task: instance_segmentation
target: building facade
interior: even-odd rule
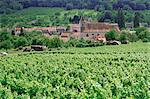
[[[81,18],[80,22],[78,23],[80,24],[71,24],[70,28],[71,36],[71,37],[78,38],[82,38],[91,40],[96,41],[101,41],[106,42],[106,40],[105,33],[106,33],[114,29],[116,32],[120,32],[120,30],[118,26],[118,24],[103,23],[90,21],[85,21],[85,20]]]
[[[60,34],[66,31],[66,27],[63,27],[59,26],[57,27],[42,27],[38,28],[40,27],[28,28],[21,28],[23,27],[19,28],[15,28],[15,34],[17,35],[21,33],[21,29],[24,31],[30,32],[35,31],[40,31],[45,35],[50,36],[56,33],[56,34]]]
[[[19,33],[21,33],[21,29],[29,32],[36,31],[41,31],[45,36],[49,37],[53,37],[53,35],[58,35],[62,40],[66,41],[70,39],[71,38],[80,39],[82,38],[87,40],[96,41],[101,41],[106,42],[106,39],[105,34],[110,31],[113,30],[114,30],[119,33],[120,31],[118,24],[107,23],[103,23],[91,21],[87,21],[82,18],[81,19],[79,22],[79,24],[72,24],[70,25],[70,29],[68,32],[67,29],[68,28],[59,26],[57,27],[45,27],[37,28],[39,27],[31,28],[17,28],[16,27],[15,32],[18,36]]]

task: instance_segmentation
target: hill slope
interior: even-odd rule
[[[56,25],[54,26],[59,25],[68,25],[70,23],[69,20],[69,19],[75,15],[80,15],[89,16],[95,19],[96,19],[97,14],[98,13],[92,10],[77,10],[67,11],[63,9],[59,8],[27,8],[29,9],[25,9],[21,11],[17,12],[13,14],[6,15],[2,15],[1,18],[2,27],[13,27],[14,25],[18,25],[18,24],[25,27],[43,26],[47,26],[52,25],[50,26]]]
[[[17,25],[25,27],[46,26],[51,26],[64,25],[66,26],[71,23],[70,22],[69,20],[75,15],[82,16],[89,18],[93,18],[91,19],[96,20],[100,17],[106,16],[105,15],[107,12],[108,14],[107,16],[110,16],[110,20],[109,17],[105,19],[108,20],[111,22],[115,22],[115,19],[117,11],[114,10],[110,11],[104,11],[102,10],[98,12],[94,10],[65,10],[61,8],[55,8],[39,7],[35,7],[33,8],[28,8],[17,12],[12,14],[2,15],[1,16],[0,15],[1,19],[0,23],[2,28],[11,28],[17,26]],[[146,11],[140,11],[142,18],[141,22],[149,22],[150,16],[150,10]],[[124,10],[126,22],[131,21],[132,21],[134,16],[134,12],[132,11],[130,11]]]

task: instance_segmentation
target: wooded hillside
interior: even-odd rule
[[[39,27],[56,26],[69,26],[67,25],[71,24],[71,19],[75,16],[82,16],[86,18],[92,19],[94,21],[100,20],[102,19],[108,22],[115,23],[116,23],[117,19],[117,12],[119,12],[114,10],[110,11],[104,11],[86,10],[65,10],[61,8],[56,8],[38,7],[32,7],[34,8],[29,8],[22,10],[19,11],[15,13],[3,15],[0,16],[1,18],[0,25],[1,23],[1,28],[13,28],[19,25],[20,26],[28,28],[33,27]],[[150,10],[146,11],[141,11],[139,12],[141,17],[140,18],[140,22],[142,22],[150,24]],[[125,22],[133,22],[134,16],[134,11],[131,11],[123,10],[125,17]]]
[[[0,3],[0,12],[1,14],[5,13],[9,13],[14,12],[14,11],[19,10],[30,7],[62,7],[68,10],[73,9],[87,9],[104,10],[110,10],[114,9],[122,8],[126,10],[150,10],[150,4],[149,0],[1,0]]]

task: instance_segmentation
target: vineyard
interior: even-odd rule
[[[4,57],[0,57],[0,96],[3,99],[14,99],[12,98],[21,99],[33,98],[35,99],[40,98],[38,99],[46,98],[44,99],[55,98],[59,98],[63,99],[65,98],[69,99],[74,98],[83,99],[87,98],[108,99],[149,99],[150,97],[150,43],[144,43],[146,44],[140,43],[142,44],[133,44],[117,46],[105,46],[93,48],[73,48],[52,52],[39,52],[14,54]]]

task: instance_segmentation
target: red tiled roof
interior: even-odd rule
[[[100,30],[96,29],[98,30],[90,29],[85,29],[87,30],[83,30],[83,32],[88,33],[98,33],[99,32],[100,33],[104,33],[110,31],[111,29]]]
[[[16,31],[20,31],[22,29],[20,28],[15,28]]]
[[[53,31],[57,31],[57,29],[65,29],[63,30],[67,29],[64,27],[58,26],[60,27],[46,27],[36,28],[38,27],[32,28],[24,28],[24,30],[28,31],[41,30],[41,31],[44,30],[48,30],[49,32]]]

